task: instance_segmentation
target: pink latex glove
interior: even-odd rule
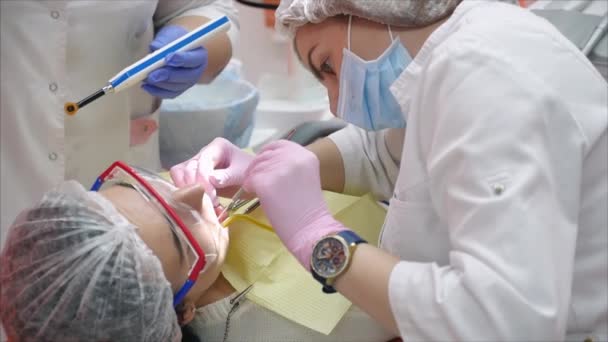
[[[332,217],[323,198],[320,179],[319,161],[315,154],[295,143],[284,140],[280,140],[264,147],[251,163],[245,174],[244,189],[248,192],[255,193],[258,197],[265,213],[279,237],[288,249],[306,269],[310,269],[310,259],[314,245],[321,237],[347,229]]]
[[[212,199],[214,206],[219,206],[219,199],[217,195],[217,189],[222,189],[234,186],[241,186],[244,179],[244,175],[247,168],[254,157],[248,154],[224,138],[216,138],[201,150],[197,155],[190,159],[174,166],[170,170],[171,177],[175,185],[179,187],[183,187],[195,184],[202,184],[210,198]]]

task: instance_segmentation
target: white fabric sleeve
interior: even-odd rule
[[[156,27],[162,26],[171,20],[175,18],[187,16],[201,16],[211,19],[215,19],[224,15],[230,18],[231,26],[228,32],[232,47],[232,51],[234,51],[237,43],[239,28],[238,14],[232,0],[160,0],[154,15],[154,23]]]
[[[564,340],[569,309],[578,223],[580,190],[582,167],[588,145],[585,137],[559,96],[530,70],[523,70],[505,57],[471,40],[461,39],[457,44],[453,44],[434,60],[421,81],[420,107],[425,109],[419,126],[430,129],[420,138],[429,140],[421,143],[429,178],[429,188],[433,209],[447,226],[451,247],[449,265],[401,261],[393,270],[389,282],[389,296],[392,310],[404,341],[553,341]],[[492,86],[490,93],[480,90]]]
[[[386,138],[390,130],[368,132],[353,125],[349,125],[343,129],[328,136],[337,146],[344,162],[345,182],[345,194],[360,195],[371,192],[379,199],[389,200],[392,195],[399,170],[399,166],[401,146],[393,146],[397,144],[402,144],[402,139],[390,139],[398,141],[389,145]]]

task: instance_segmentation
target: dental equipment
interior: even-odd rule
[[[229,214],[223,219],[222,224],[224,224],[224,222],[228,222],[228,218],[237,210],[252,200],[250,199],[244,199],[242,198],[245,193],[244,187],[240,187],[238,191],[234,195],[231,199],[229,203],[222,211],[218,217],[223,217],[227,213]],[[259,206],[259,199],[255,199],[256,202],[250,207],[246,210],[246,213],[249,213]],[[284,138],[286,140],[290,140],[296,132],[296,129],[292,129]]]
[[[64,106],[64,110],[66,114],[72,116],[76,114],[78,110],[108,93],[117,93],[134,85],[146,78],[150,72],[165,65],[165,57],[172,53],[188,50],[202,46],[204,42],[218,34],[228,31],[231,25],[228,17],[223,16],[220,18],[209,22],[202,25],[158,50],[148,55],[131,65],[121,71],[108,81],[108,84],[99,90],[78,102],[67,102]]]

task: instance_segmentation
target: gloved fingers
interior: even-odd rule
[[[179,187],[183,187],[193,183],[192,179],[195,179],[193,170],[195,170],[203,155],[203,153],[207,147],[203,147],[195,156],[171,167],[169,171],[172,179],[175,185]],[[185,178],[188,177],[188,179]]]
[[[199,66],[198,68],[190,69],[178,67],[165,66],[151,72],[145,80],[145,83],[158,86],[161,84],[165,83],[186,84],[191,85],[197,82],[200,78],[204,70],[204,66]]]
[[[273,165],[280,166],[280,160],[278,160],[280,155],[277,151],[263,151],[258,154],[251,162],[248,166],[244,173],[246,178],[252,173],[254,169],[259,167],[272,168]],[[273,170],[275,173],[279,169]]]
[[[290,141],[286,140],[278,140],[269,143],[263,147],[260,151],[260,153],[262,153],[266,151],[270,151],[284,148],[289,147],[295,145],[302,147],[302,146]]]
[[[218,188],[224,188],[230,186],[241,185],[246,168],[249,164],[249,161],[254,159],[254,157],[241,150],[229,141],[223,138],[215,138],[206,148],[204,152],[205,156],[213,167],[213,171],[209,179],[212,184]]]
[[[163,27],[156,35],[153,41],[149,44],[149,48],[151,52],[159,49],[180,37],[188,33],[188,32],[184,27],[177,25],[169,25]]]
[[[202,178],[202,179],[206,178],[205,172],[211,173],[214,167],[215,156],[220,153],[214,145],[215,140],[208,145],[204,147],[193,157],[173,166],[169,171],[174,184],[179,187],[183,187],[192,184],[196,183],[198,179]]]
[[[311,163],[319,163],[318,157],[312,152],[305,147],[293,142],[285,140],[280,140],[269,144],[262,149],[260,155],[273,153],[277,154],[275,158],[278,165],[283,165],[283,169],[296,169],[301,168]]]
[[[206,146],[194,157],[171,168],[170,173],[176,185],[181,187],[193,184],[202,184],[215,205],[219,205],[218,190],[222,190],[223,196],[227,190],[235,185],[240,185],[243,177],[246,161],[243,161],[243,156],[236,156],[238,160],[234,160],[238,148],[224,138],[216,138],[211,143]],[[217,177],[221,180],[219,183],[215,177]],[[239,150],[240,153],[246,153]]]
[[[163,89],[162,89],[153,85],[147,84],[142,84],[142,89],[143,89],[153,96],[165,99],[172,99],[176,97],[182,93],[180,92],[171,91]]]
[[[225,139],[220,137],[216,138],[204,148],[201,152],[201,157],[205,158],[213,168],[220,168],[229,166],[229,162],[231,158],[232,152],[232,143]]]
[[[223,188],[227,186],[238,185],[238,179],[235,179],[233,172],[229,169],[224,169],[220,170],[215,170],[209,178],[210,182],[217,188]]]
[[[174,178],[175,185],[179,187],[183,187],[191,185],[196,183],[197,167],[196,160],[190,160],[185,162],[184,162],[173,167],[170,171],[171,175],[175,175],[175,180]]]
[[[160,82],[158,82],[153,84],[149,83],[145,83],[151,85],[152,85],[160,89],[162,89],[168,91],[181,93],[188,89],[193,84],[185,83]]]
[[[186,51],[181,51],[170,54],[165,58],[166,61],[166,65],[174,67],[189,68],[198,68],[202,66],[204,69],[207,65],[208,59],[208,53],[206,49],[201,47],[195,49]]]
[[[186,185],[186,183],[184,180],[185,173],[185,169],[183,165],[181,163],[170,168],[169,172],[174,185],[180,188]]]
[[[226,188],[217,188],[217,192],[218,196],[226,198],[232,198],[241,187],[241,184],[238,185],[225,187]],[[253,194],[250,196],[246,195],[250,193],[246,193],[242,198],[254,198]]]
[[[168,80],[169,79],[170,71],[168,67],[164,66],[150,72],[144,81],[143,80],[144,84],[149,84],[154,85],[157,83],[163,82]]]
[[[258,197],[263,205],[263,197],[261,193],[258,193],[258,190],[262,190],[266,187],[263,173],[266,169],[262,166],[256,165],[254,167],[250,166],[247,170],[247,172],[242,186],[245,191],[249,193],[254,194]]]
[[[266,192],[264,190],[272,191],[276,191],[273,183],[284,176],[288,176],[288,171],[282,164],[282,160],[281,155],[273,151],[270,151],[258,156],[254,159],[246,170],[243,185],[246,192],[257,194],[261,199]]]
[[[229,162],[226,161],[230,159],[230,150],[226,140],[222,138],[216,138],[201,150],[198,155],[191,159],[189,163],[198,167],[198,176],[208,179],[213,173],[216,168],[228,166]]]
[[[223,145],[224,143],[221,138],[217,138],[206,146],[196,155],[190,159],[181,163],[174,167],[176,176],[180,176],[180,180],[186,184],[191,184],[203,180],[207,180],[217,166],[223,163],[226,158],[229,158],[229,152]],[[178,171],[181,169],[185,171],[182,172]]]
[[[192,159],[184,164],[185,171],[184,176],[184,182],[187,184],[193,184],[207,181],[206,178],[205,172],[207,168],[206,165],[200,165],[205,162],[201,158],[197,159]]]
[[[163,39],[156,38],[156,39],[152,41],[149,45],[149,48],[150,52],[153,52],[161,48],[168,43]]]
[[[210,183],[216,187],[221,189],[232,186],[236,186],[241,185],[244,177],[244,170],[236,170],[233,168],[227,168],[225,169],[214,170],[209,179]]]
[[[194,166],[190,166],[194,171],[192,174],[193,178],[191,182],[202,184],[205,188],[207,193],[210,197],[214,205],[217,206],[220,204],[219,199],[217,195],[217,190],[215,186],[210,182],[209,177],[213,171],[213,167],[209,160],[207,160],[204,156],[200,156],[202,157],[196,162]]]

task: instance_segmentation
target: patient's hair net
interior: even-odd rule
[[[133,226],[100,194],[86,191],[78,182],[70,181],[47,193],[36,206],[22,213],[11,227],[5,247],[0,255],[0,316],[8,336],[18,337],[19,341],[179,341],[181,334],[172,302],[173,294],[163,272],[160,261],[140,238]]]
[[[308,23],[319,23],[330,17],[341,15],[351,15],[394,26],[409,27],[420,27],[436,22],[448,16],[462,0],[282,0],[276,12],[277,24],[277,29],[293,37],[297,28]]]

